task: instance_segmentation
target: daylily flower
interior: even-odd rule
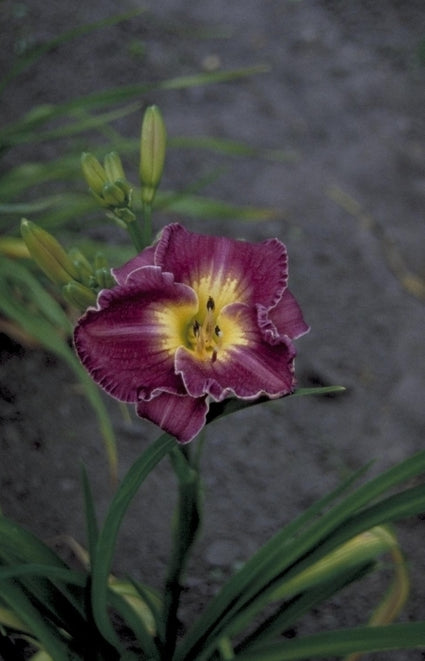
[[[178,224],[171,224],[164,229],[157,243],[147,248],[123,266],[111,271],[118,286],[100,292],[96,308],[90,307],[76,325],[74,340],[79,357],[94,380],[112,396],[122,401],[135,403],[138,415],[152,421],[184,443],[193,439],[204,425],[210,401],[221,401],[230,396],[250,400],[265,396],[277,398],[292,392],[295,386],[294,369],[295,348],[292,341],[309,330],[297,303],[287,288],[288,273],[286,248],[278,239],[271,239],[258,244],[192,233]]]

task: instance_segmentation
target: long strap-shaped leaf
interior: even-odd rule
[[[72,349],[67,345],[66,336],[71,330],[69,321],[55,300],[47,294],[33,275],[23,266],[4,258],[0,263],[0,309],[5,315],[19,324],[22,328],[26,329],[48,350],[54,353],[67,363],[83,384],[88,400],[97,414],[105,444],[112,476],[116,478],[117,462],[117,454],[114,434],[111,422],[99,390],[81,365]],[[35,314],[30,308],[16,301],[13,283],[17,283],[35,302],[41,313]]]
[[[351,652],[362,652],[387,651],[403,649],[425,649],[425,621],[421,622],[396,624],[382,627],[361,627],[317,634],[298,639],[287,640],[277,643],[272,643],[254,648],[249,652],[237,654],[234,658],[238,661],[291,661],[302,659],[313,659],[328,658],[332,656],[343,656]]]
[[[123,519],[128,507],[144,480],[163,457],[167,455],[174,446],[176,442],[174,438],[167,434],[163,434],[152,444],[148,448],[132,466],[123,480],[116,494],[110,507],[103,527],[99,535],[93,560],[92,571],[92,602],[93,616],[99,629],[105,638],[119,650],[121,645],[109,619],[107,611],[108,577],[110,573],[117,536]]]
[[[72,584],[81,586],[85,583],[83,576],[71,571],[59,556],[51,549],[30,532],[4,517],[0,517],[0,561],[5,566],[0,572],[0,580],[4,577],[9,576],[12,570],[14,577],[22,576],[27,578],[25,582],[30,590],[38,586],[40,595],[45,591],[48,597],[46,606],[58,607],[63,595],[75,611],[75,615],[83,616],[81,601],[78,597],[78,594],[71,589]]]
[[[14,612],[18,613],[23,622],[27,625],[32,634],[39,640],[46,652],[56,661],[67,661],[78,658],[72,655],[68,646],[58,633],[58,629],[53,625],[48,622],[19,585],[10,579],[0,580],[0,587],[2,599]]]
[[[311,560],[312,563],[349,538],[339,530],[329,545],[324,545],[318,554],[307,558],[305,567],[301,561],[342,525],[381,494],[400,483],[425,471],[425,451],[389,470],[358,489],[324,515],[307,530],[300,534],[294,535],[297,531],[292,523],[282,530],[251,559],[245,565],[222,589],[193,627],[177,650],[175,656],[176,661],[207,658],[220,636],[228,633],[227,628],[232,629],[233,619],[247,604],[251,607],[252,599],[259,599],[258,608],[263,600],[266,604],[267,595],[261,593],[266,589],[285,571],[300,561],[298,569],[303,570]],[[424,505],[423,494],[415,491],[407,497],[399,496],[396,502],[386,503],[385,507],[390,505],[392,521],[405,515],[409,511],[413,513]],[[377,509],[371,508],[365,514],[353,519],[352,536],[374,525],[390,520],[378,504]]]
[[[366,469],[362,469],[353,475],[335,490],[315,503],[281,530],[251,558],[244,565],[223,587],[191,629],[178,649],[175,658],[182,661],[191,652],[195,657],[196,651],[205,647],[209,637],[213,636],[215,627],[221,627],[224,617],[228,616],[237,605],[239,596],[247,591],[251,584],[253,579],[263,567],[268,565],[271,558],[282,553],[282,548],[285,543],[298,533],[343,493],[364,473]]]
[[[180,76],[155,82],[123,85],[85,95],[81,97],[76,97],[62,104],[53,105],[46,109],[40,118],[26,115],[15,123],[8,125],[0,130],[0,144],[5,143],[8,147],[26,142],[35,142],[42,125],[49,121],[54,120],[58,117],[69,115],[74,110],[102,108],[106,105],[122,103],[140,97],[144,94],[151,93],[156,90],[176,90],[215,84],[230,82],[254,75],[267,72],[268,67],[261,65],[223,71],[205,72]]]

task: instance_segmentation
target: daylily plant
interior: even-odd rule
[[[221,401],[230,396],[250,400],[264,396],[275,398],[291,393],[295,387],[294,366],[295,348],[292,340],[306,333],[308,329],[299,306],[288,288],[288,263],[286,247],[276,238],[258,244],[190,232],[177,223],[164,228],[158,241],[112,273],[117,283],[113,289],[100,291],[95,308],[90,307],[76,325],[74,340],[79,357],[95,381],[111,395],[121,401],[135,403],[138,416],[152,421],[184,443],[191,441],[204,426],[210,401]]]

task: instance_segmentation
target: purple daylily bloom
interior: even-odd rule
[[[122,401],[135,403],[138,415],[152,421],[184,443],[191,441],[204,426],[210,400],[220,401],[230,396],[251,400],[264,396],[275,398],[291,393],[295,386],[294,365],[295,350],[292,340],[309,331],[298,304],[287,288],[288,273],[286,248],[278,239],[271,239],[258,244],[192,233],[178,224],[171,224],[164,229],[158,242],[112,272],[118,286],[99,294],[96,308],[89,308],[77,324],[74,335],[75,347],[82,362],[95,381],[111,395]]]

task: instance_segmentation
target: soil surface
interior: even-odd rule
[[[2,109],[4,122],[40,103],[55,103],[115,85],[164,79],[198,72],[264,65],[266,71],[232,83],[147,94],[141,104],[157,103],[162,108],[170,137],[203,135],[243,141],[261,151],[261,157],[216,156],[201,150],[169,149],[163,188],[183,189],[218,166],[224,168],[220,176],[206,186],[204,193],[233,203],[275,208],[273,219],[257,222],[176,218],[195,230],[261,240],[275,235],[286,243],[290,257],[290,285],[304,311],[312,332],[298,341],[297,374],[299,386],[343,384],[348,392],[338,397],[289,399],[249,409],[208,427],[203,458],[206,519],[189,567],[181,615],[184,624],[191,620],[226,576],[286,522],[341,481],[344,476],[373,459],[372,475],[423,449],[425,370],[424,241],[425,175],[425,6],[422,1],[344,2],[329,1],[225,0],[143,2],[146,11],[133,19],[60,45],[10,84]],[[85,544],[80,477],[81,462],[87,466],[101,516],[111,497],[104,452],[95,417],[66,367],[44,351],[24,348],[3,336],[0,371],[1,413],[0,503],[4,513],[50,541],[68,535]],[[169,548],[169,521],[175,498],[175,486],[169,463],[163,462],[149,478],[129,512],[119,540],[114,570],[160,587]],[[116,2],[33,0],[27,3],[2,2],[2,66],[9,66],[22,41],[38,45],[67,29],[116,14]],[[355,594],[343,594],[312,616],[298,630],[303,632],[363,623],[389,578],[367,582]],[[424,518],[416,518],[396,526],[413,576],[411,594],[402,619],[425,619]],[[140,421],[126,424],[116,404],[109,402],[119,439],[121,476],[157,433],[153,426]],[[118,122],[117,129],[128,137],[137,135],[141,118],[138,112]],[[367,658],[419,661],[425,653],[412,650]],[[136,0],[121,0],[120,12],[143,6]],[[155,215],[156,230],[171,219]],[[12,159],[36,159],[23,150]],[[40,146],[40,160],[53,155]]]

